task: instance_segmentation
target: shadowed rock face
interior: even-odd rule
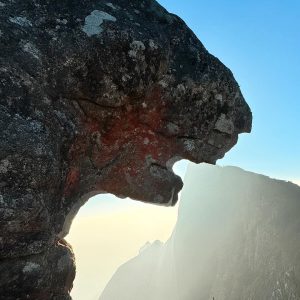
[[[213,163],[235,144],[239,133],[251,131],[251,113],[231,72],[216,58],[210,55],[181,19],[165,10],[153,0],[114,1],[110,2],[90,0],[80,1],[15,1],[1,0],[0,5],[0,214],[1,218],[0,257],[3,261],[0,266],[0,295],[7,299],[22,299],[25,292],[30,299],[69,299],[68,293],[75,273],[71,248],[62,240],[80,206],[92,195],[106,192],[143,201],[168,205],[175,205],[182,182],[172,171],[172,164],[181,157],[197,162]]]

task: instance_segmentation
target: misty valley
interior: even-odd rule
[[[298,217],[300,209],[300,187],[296,184],[245,171],[236,167],[222,167],[203,164],[197,165],[189,164],[184,180],[184,185],[178,210],[178,218],[169,238],[164,241],[156,240],[147,242],[136,250],[140,254],[128,260],[123,258],[124,262],[111,272],[112,276],[106,286],[101,288],[100,297],[95,295],[90,299],[109,300],[133,300],[137,299],[152,300],[200,300],[204,299],[233,300],[267,300],[272,299],[285,300],[300,299],[300,221]],[[124,251],[125,245],[118,252]]]

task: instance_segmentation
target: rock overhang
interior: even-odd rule
[[[0,258],[18,259],[17,269],[30,271],[29,278],[35,278],[34,296],[46,288],[51,289],[51,295],[62,294],[68,299],[63,278],[68,278],[68,290],[73,273],[72,263],[66,265],[63,273],[56,269],[50,270],[61,278],[58,285],[49,279],[48,253],[58,251],[64,247],[60,239],[66,234],[65,223],[70,223],[80,207],[90,195],[106,192],[147,202],[166,205],[174,205],[182,185],[181,179],[172,172],[172,164],[179,159],[187,159],[197,163],[204,162],[214,163],[237,142],[238,134],[251,131],[251,113],[230,70],[207,51],[198,39],[180,18],[169,13],[153,0],[134,1],[116,0],[109,2],[89,0],[84,2],[62,1],[19,1],[11,2],[2,0],[0,10],[1,42],[3,46],[0,56],[0,117],[1,138],[0,143],[0,198],[2,222],[0,250]],[[14,285],[30,287],[23,277],[16,277],[5,266],[6,278],[15,278],[5,282],[2,289],[13,291]],[[30,266],[41,265],[40,269],[26,267],[30,261]],[[71,252],[62,250],[65,255],[71,257]],[[12,294],[19,297],[20,290]]]
[[[120,149],[128,143],[134,144],[129,154],[124,154],[123,160],[126,165],[117,162],[117,166],[108,177],[123,178],[117,182],[102,179],[97,188],[121,196],[126,196],[143,201],[163,204],[176,203],[176,200],[170,201],[171,194],[175,196],[183,183],[166,168],[166,163],[173,157],[180,157],[197,163],[204,162],[214,163],[220,158],[237,142],[238,134],[251,131],[251,113],[230,70],[208,52],[197,38],[177,16],[169,14],[157,4],[143,2],[135,4],[134,16],[129,16],[130,24],[124,23],[124,16],[120,15],[125,9],[121,0],[111,11],[115,19],[106,23],[109,29],[94,39],[101,39],[101,45],[96,43],[101,50],[108,44],[112,45],[113,53],[105,54],[105,65],[98,66],[103,72],[96,76],[98,82],[84,82],[84,98],[78,100],[95,121],[102,119],[106,109],[119,109],[118,115],[110,118],[107,132],[100,132],[98,136],[114,135],[114,142],[118,141],[116,148]],[[151,18],[141,26],[137,26],[138,34],[131,29],[126,29],[131,33],[124,38],[124,28],[132,25],[132,18],[139,20],[146,18],[150,12]],[[162,185],[157,184],[158,175],[153,176],[151,164],[159,165],[161,170],[165,169],[166,179]],[[156,186],[158,187],[156,196],[152,193]],[[164,189],[166,196],[160,195]],[[100,150],[97,157],[102,157]]]

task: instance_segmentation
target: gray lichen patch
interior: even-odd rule
[[[11,167],[11,163],[6,159],[5,159],[1,161],[0,164],[0,173],[4,173],[8,172],[8,171]]]
[[[149,41],[149,48],[150,46],[151,50],[155,50],[159,48],[158,47],[151,38]]]
[[[113,16],[105,12],[97,10],[93,10],[90,15],[88,15],[85,19],[85,23],[83,27],[83,30],[89,37],[95,35],[100,34],[103,30],[104,29],[100,27],[104,21],[110,21],[115,22],[117,19]]]
[[[68,23],[68,20],[64,19],[61,19],[57,18],[56,21],[57,23],[65,25]]]
[[[222,94],[216,94],[215,97],[215,99],[221,102],[223,101],[223,97]]]
[[[69,263],[69,258],[66,254],[65,256],[63,256],[58,260],[57,265],[57,269],[60,271],[58,272],[63,272],[68,266],[70,262]]]
[[[38,49],[33,44],[29,42],[25,42],[27,43],[24,43],[22,48],[24,49],[22,50],[28,53],[34,57],[34,58],[39,59],[40,59],[40,53]]]
[[[226,118],[226,116],[225,114],[221,114],[220,118],[217,121],[215,125],[215,129],[221,132],[229,134],[232,134],[234,130],[234,126],[231,120]]]
[[[28,27],[32,27],[32,24],[30,20],[29,20],[25,17],[15,16],[17,17],[10,17],[9,20],[11,22],[18,25]]]
[[[184,146],[187,151],[192,151],[196,148],[194,140],[187,140],[185,141],[184,142]]]
[[[36,263],[32,262],[27,262],[23,269],[23,273],[30,273],[35,271],[39,269],[40,267],[40,265]]]
[[[179,132],[179,128],[178,125],[177,125],[173,123],[169,122],[167,125],[167,129],[170,134],[173,135],[178,133]]]
[[[133,58],[136,58],[138,53],[139,52],[143,52],[145,50],[145,46],[143,42],[141,41],[133,41],[130,45],[131,50],[128,51],[129,56]]]
[[[107,6],[115,10],[118,9],[111,3],[106,3],[106,7]]]

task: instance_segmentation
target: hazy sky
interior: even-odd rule
[[[113,199],[110,206],[101,205],[101,202],[105,200],[105,197],[94,197],[91,201],[90,207],[94,207],[93,211],[86,205],[75,219],[72,225],[71,231],[67,238],[74,250],[76,258],[76,266],[77,272],[72,295],[74,300],[97,300],[105,286],[113,274],[119,266],[138,254],[141,247],[148,241],[152,241],[157,240],[166,241],[171,234],[177,219],[177,207],[168,208],[164,207],[141,203],[136,201],[125,199]]]
[[[245,169],[273,177],[300,182],[300,54],[300,0],[267,0],[243,1],[221,0],[209,1],[191,0],[187,1],[159,0],[161,4],[181,17],[197,35],[207,49],[231,69],[240,86],[246,100],[249,104],[253,113],[253,130],[251,134],[242,135],[238,143],[218,164],[239,166]],[[177,208],[164,208],[144,205],[126,200],[118,200],[110,195],[102,195],[92,199],[82,208],[73,225],[68,239],[73,245],[77,260],[77,268],[78,272],[73,293],[74,300],[98,299],[100,290],[118,266],[136,254],[140,246],[148,240],[159,239],[165,240],[169,235],[176,220]],[[186,161],[176,165],[176,172],[183,176],[185,172]]]

